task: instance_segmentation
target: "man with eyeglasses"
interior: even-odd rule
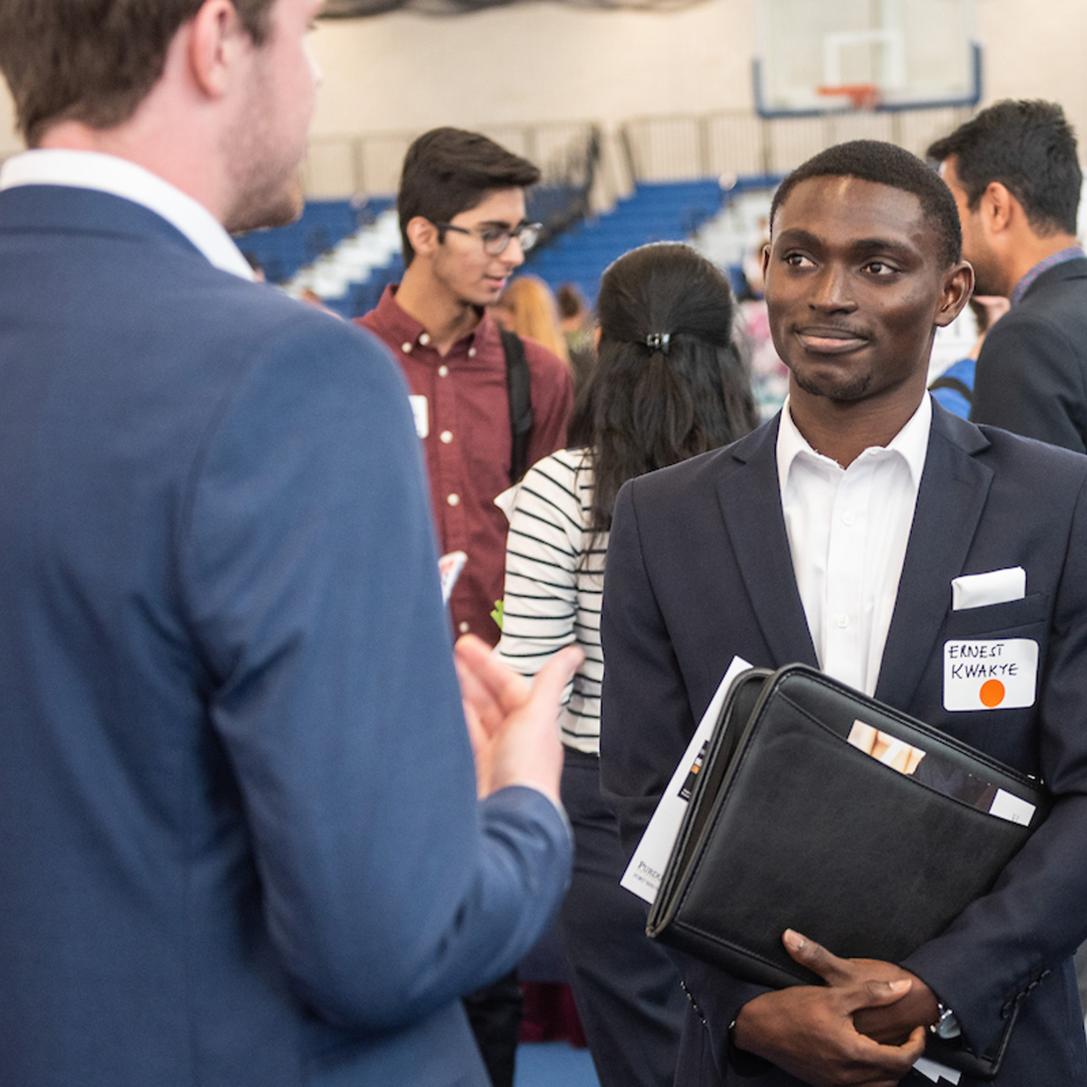
[[[493,646],[501,633],[490,614],[502,592],[507,521],[492,499],[509,486],[513,443],[505,352],[498,326],[487,313],[538,237],[540,226],[526,221],[525,189],[539,180],[539,169],[480,134],[447,127],[431,130],[414,141],[405,158],[397,199],[405,266],[401,284],[387,288],[377,307],[358,321],[393,349],[410,387],[411,401],[428,468],[435,521],[443,552],[463,550],[469,558],[449,602],[455,634],[475,633]],[[532,415],[525,467],[563,446],[573,386],[567,366],[540,345],[524,342]]]
[[[487,311],[537,240],[541,224],[526,222],[525,189],[539,181],[540,172],[532,163],[476,133],[443,126],[417,138],[406,153],[397,197],[405,267],[401,283],[387,288],[377,307],[357,322],[383,340],[397,358],[407,380],[417,429],[427,464],[435,521],[442,552],[464,551],[468,560],[449,600],[454,634],[474,633],[493,646],[501,633],[490,614],[503,591],[507,520],[493,499],[515,481],[514,460],[523,460],[520,471],[564,446],[572,399],[572,380],[566,364],[531,340],[505,349],[499,328]],[[521,1009],[517,980],[511,975],[467,999],[468,1014],[495,1087],[512,1086],[514,1059]],[[527,372],[531,425],[523,450],[514,458],[514,425],[510,402],[516,398],[509,368]]]

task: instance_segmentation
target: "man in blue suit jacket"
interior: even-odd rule
[[[620,494],[609,546],[602,629],[607,669],[603,691],[602,779],[616,802],[628,845],[633,848],[733,654],[764,668],[800,661],[817,666],[1047,782],[1053,811],[988,894],[973,903],[945,932],[899,964],[840,959],[797,934],[781,934],[792,954],[829,983],[770,992],[688,958],[681,964],[691,1004],[675,1083],[770,1085],[927,1082],[914,1067],[932,1026],[975,1053],[993,1053],[1008,1041],[998,1085],[1050,1087],[1087,1084],[1087,1056],[1070,956],[1087,931],[1081,904],[1087,894],[1087,568],[1087,458],[957,419],[931,403],[924,390],[931,337],[963,308],[971,287],[952,197],[923,163],[897,148],[862,140],[828,150],[794,172],[775,196],[766,290],[775,344],[791,370],[789,402],[777,418],[731,447],[634,481]],[[999,697],[957,677],[947,664],[961,643],[983,643],[1017,659],[1024,688]]]
[[[365,333],[246,279],[247,267],[223,227],[289,218],[298,208],[297,173],[316,81],[303,44],[314,0],[161,0],[154,10],[122,0],[82,6],[15,0],[0,11],[0,60],[33,151],[9,161],[0,180],[0,975],[0,1083],[14,1087],[363,1087],[484,1087],[486,1077],[457,997],[510,969],[543,929],[566,884],[571,850],[557,795],[561,752],[553,721],[570,659],[531,693],[476,644],[457,648],[479,756],[478,785],[442,608],[426,493],[407,398],[395,366]]]

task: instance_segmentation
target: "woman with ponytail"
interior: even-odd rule
[[[726,276],[687,244],[659,243],[634,249],[609,266],[602,279],[598,302],[598,362],[575,405],[568,448],[543,459],[528,472],[518,491],[508,538],[501,658],[525,675],[532,675],[565,644],[579,644],[586,657],[569,690],[559,721],[566,753],[561,791],[576,837],[575,871],[559,921],[574,995],[602,1087],[664,1087],[671,1084],[685,1002],[675,968],[663,949],[644,937],[644,904],[618,885],[625,865],[614,818],[599,791],[600,686],[603,674],[599,624],[608,535],[616,495],[626,480],[729,443],[752,429],[758,421],[749,378],[733,344],[734,303]]]

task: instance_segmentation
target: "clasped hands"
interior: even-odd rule
[[[839,958],[822,946],[789,929],[783,934],[783,942],[792,959],[824,979],[826,986],[796,986],[761,994],[742,1007],[733,1030],[734,1045],[764,1058],[813,1087],[844,1087],[848,1085],[895,1087],[924,1052],[926,1027],[937,1019],[937,1000],[923,980],[894,964],[877,960]]]

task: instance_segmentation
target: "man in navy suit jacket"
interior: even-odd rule
[[[779,416],[733,446],[634,481],[619,496],[609,547],[602,630],[607,668],[603,691],[602,775],[632,849],[733,655],[771,669],[796,660],[817,666],[1046,782],[1053,796],[1053,810],[989,893],[972,904],[946,931],[898,964],[840,959],[798,933],[781,933],[789,951],[828,983],[770,992],[689,958],[681,963],[690,1003],[676,1083],[773,1085],[931,1082],[915,1066],[931,1027],[974,1054],[994,1054],[1007,1041],[998,1085],[1056,1087],[1087,1084],[1087,1056],[1070,955],[1087,932],[1082,906],[1087,890],[1087,458],[957,419],[931,403],[924,390],[933,332],[957,316],[972,288],[951,193],[921,161],[890,145],[861,141],[829,149],[792,173],[778,190],[772,210],[766,293],[775,345],[790,368],[790,398]],[[995,694],[947,667],[963,644],[998,650],[1017,662],[1020,685]]]
[[[298,211],[296,175],[317,82],[303,42],[316,0],[159,0],[154,9],[125,0],[79,5],[14,0],[0,9],[0,56],[31,151],[10,161],[0,177],[0,1029],[0,1082],[11,1087],[363,1087],[483,1087],[487,1080],[457,997],[510,969],[543,929],[567,882],[571,846],[557,797],[561,750],[553,724],[574,654],[533,690],[493,663],[481,642],[457,647],[479,766],[473,761],[441,600],[426,492],[405,388],[392,360],[363,332],[246,279],[249,269],[223,228],[286,220]]]

